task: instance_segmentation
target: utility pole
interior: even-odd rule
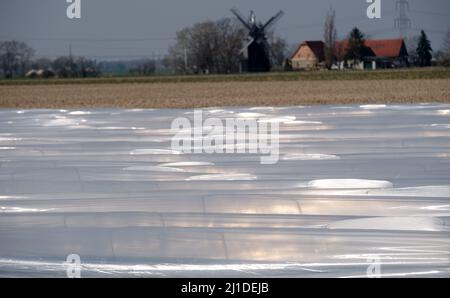
[[[188,65],[187,50],[185,45],[184,47],[184,59],[185,69],[185,73],[187,73]]]
[[[72,46],[73,45],[69,44],[69,60],[70,66],[69,64],[70,70],[70,76],[73,76],[74,68],[74,62],[72,52]]]
[[[407,11],[409,10],[409,4],[408,0],[397,0],[396,3],[396,9],[399,13],[398,17],[395,20],[395,27],[399,29],[400,37],[405,38],[407,38],[408,33],[408,29],[412,28],[411,27],[411,21],[407,15]]]
[[[72,46],[73,45],[69,44],[69,57],[72,62]]]

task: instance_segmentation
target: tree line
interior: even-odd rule
[[[244,40],[247,36],[247,32],[243,25],[235,20],[230,18],[224,18],[217,21],[205,21],[183,29],[177,32],[176,37],[176,43],[170,47],[169,52],[164,62],[166,66],[178,73],[191,73],[195,74],[204,73],[235,73],[240,71],[240,58]],[[276,35],[272,30],[267,36],[270,49],[270,56],[272,64],[276,69],[282,66],[287,54],[287,42],[282,38]]]
[[[74,77],[84,77],[95,76],[99,75],[95,61],[84,57],[61,56],[55,59],[41,58],[33,59],[35,52],[35,50],[25,43],[13,40],[9,41],[0,42],[0,69],[5,78],[20,77],[24,77],[28,75],[31,77],[40,75],[46,77],[58,76],[63,78]]]
[[[26,43],[13,40],[14,41],[10,41],[0,42],[0,58],[1,68],[5,77],[10,79],[14,75],[19,75],[24,76],[30,61],[35,52],[32,48],[27,45]]]
[[[247,32],[239,22],[230,18],[224,18],[219,20],[201,22],[182,29],[176,33],[176,43],[170,47],[168,53],[162,61],[143,59],[125,62],[110,62],[105,61],[98,63],[94,60],[83,57],[62,56],[54,59],[42,58],[33,59],[36,51],[25,43],[13,40],[0,42],[0,71],[5,78],[22,77],[27,75],[56,76],[64,78],[73,77],[90,77],[100,75],[102,68],[109,69],[113,72],[119,68],[122,74],[127,73],[133,75],[150,75],[155,73],[157,63],[174,73],[194,74],[217,73],[236,73],[240,71],[240,59],[244,41],[247,36]],[[407,39],[408,61],[411,66],[431,66],[433,56],[438,65],[450,66],[450,29],[446,35],[442,49],[434,53],[426,33],[422,31],[419,35]],[[325,18],[324,31],[324,47],[325,65],[330,70],[342,54],[336,46],[337,40],[337,29],[335,23],[335,10],[330,10]],[[287,61],[288,56],[287,43],[283,38],[276,36],[274,32],[268,32],[268,42],[270,46],[270,58],[275,70],[289,69]],[[349,46],[345,55],[346,60],[360,60],[364,56],[366,35],[356,27],[347,36]],[[40,74],[36,72],[30,74],[30,70],[41,70]]]

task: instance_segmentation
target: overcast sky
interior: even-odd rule
[[[337,12],[338,37],[344,37],[353,26],[357,26],[365,33],[373,38],[384,38],[399,37],[399,32],[393,25],[398,13],[395,9],[395,0],[382,0],[382,20],[369,20],[366,16],[367,0],[202,0],[81,0],[83,17],[79,20],[69,20],[66,16],[67,0],[0,0],[0,40],[17,39],[28,43],[37,50],[37,56],[53,57],[69,53],[70,44],[74,55],[82,55],[99,59],[127,59],[137,57],[157,57],[165,54],[169,45],[174,43],[175,32],[181,28],[205,20],[215,20],[225,17],[232,17],[229,9],[236,6],[244,15],[254,8],[258,20],[265,21],[282,8],[286,15],[277,23],[276,32],[287,39],[290,44],[295,44],[305,40],[322,40],[324,18],[329,8],[333,7]],[[418,35],[418,29],[426,29],[434,49],[440,49],[445,32],[450,28],[450,0],[409,0],[410,8],[408,15],[412,23],[411,35]]]

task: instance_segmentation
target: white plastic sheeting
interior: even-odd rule
[[[183,154],[170,149],[171,123],[178,116],[193,118],[193,111],[181,110],[0,110],[0,276],[66,276],[64,261],[69,254],[80,254],[83,276],[228,277],[364,277],[371,262],[379,263],[381,276],[450,276],[450,112],[450,105],[408,105],[321,106],[317,107],[204,109],[204,117],[236,117],[257,118],[265,122],[277,122],[280,126],[280,161],[274,165],[262,165],[258,154]]]

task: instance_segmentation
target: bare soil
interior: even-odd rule
[[[337,80],[315,81],[277,81],[243,82],[236,81],[226,82],[189,82],[167,83],[133,83],[111,84],[67,84],[45,85],[0,85],[0,108],[53,108],[98,107],[149,108],[191,108],[221,106],[284,106],[330,104],[400,103],[435,102],[450,102],[450,78],[443,79],[389,80]]]

